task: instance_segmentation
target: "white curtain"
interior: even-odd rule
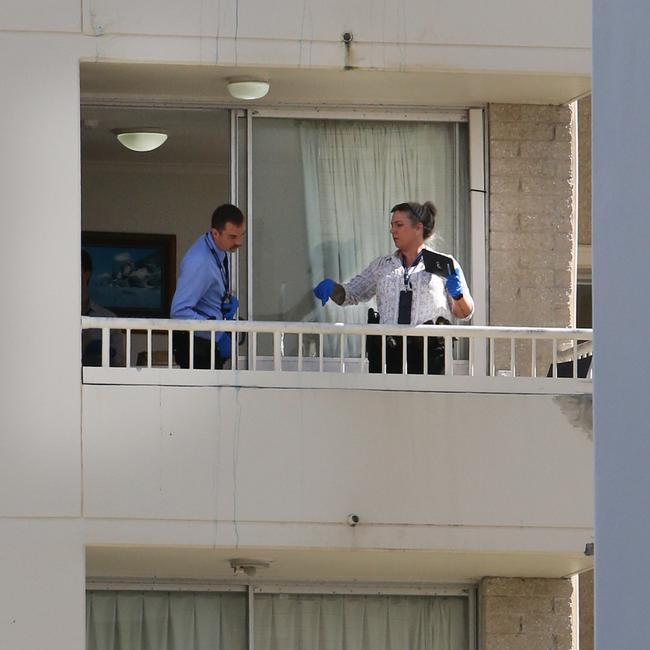
[[[402,202],[432,200],[438,209],[434,245],[439,251],[457,254],[458,243],[456,238],[461,176],[459,172],[461,166],[456,124],[448,123],[385,122],[314,120],[302,120],[299,125],[305,192],[307,231],[311,279],[313,285],[327,276],[344,283],[365,268],[375,257],[392,252],[394,246],[389,235],[390,208]],[[330,322],[366,323],[368,304],[344,309],[330,303],[323,310],[318,303],[313,312],[314,320]]]
[[[255,597],[255,650],[468,650],[467,599],[460,597],[421,597],[333,595],[276,595],[262,594]]]
[[[86,614],[87,650],[247,650],[247,640],[246,595],[241,593],[140,592],[130,592],[92,591],[87,593]]]

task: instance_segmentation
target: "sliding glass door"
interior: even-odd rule
[[[390,208],[399,202],[432,200],[439,210],[432,245],[436,250],[454,255],[471,278],[468,131],[466,111],[446,115],[442,119],[391,119],[386,115],[372,115],[373,119],[356,119],[344,114],[323,117],[317,112],[298,115],[256,111],[254,115],[242,112],[236,120],[240,143],[246,133],[246,200],[249,218],[246,286],[250,318],[255,320],[366,323],[369,304],[344,309],[329,302],[324,309],[312,294],[312,287],[326,276],[344,283],[362,270],[376,257],[395,250],[389,234]],[[243,173],[240,176],[236,196],[243,198]],[[242,147],[238,146],[240,164],[233,167],[241,168]],[[329,346],[328,354],[339,353]]]

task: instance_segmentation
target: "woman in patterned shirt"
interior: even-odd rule
[[[345,284],[340,284],[329,278],[322,281],[315,287],[314,293],[324,305],[330,298],[338,305],[345,306],[367,301],[376,295],[378,310],[378,322],[385,324],[432,324],[449,323],[452,317],[465,320],[471,318],[474,306],[462,269],[454,258],[437,253],[424,245],[434,232],[436,209],[432,202],[423,203],[409,202],[395,205],[391,211],[390,232],[397,249],[392,255],[378,257],[362,272]],[[407,337],[407,372],[421,374],[423,370],[422,337]],[[387,372],[401,372],[401,339],[397,339],[392,346],[387,344]],[[428,368],[431,374],[444,371],[444,353],[441,367],[439,345]],[[381,359],[373,358],[370,340],[368,344],[371,371],[381,371]],[[432,359],[431,345],[428,356]]]

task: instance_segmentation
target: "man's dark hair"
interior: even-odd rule
[[[85,249],[81,249],[81,268],[83,272],[88,272],[92,273],[93,269],[92,259],[89,253]]]
[[[211,227],[221,232],[227,223],[232,223],[238,226],[242,225],[244,222],[244,216],[240,209],[236,206],[231,204],[223,204],[216,208],[212,215],[211,223]]]
[[[391,214],[397,211],[403,212],[409,215],[409,219],[414,226],[421,222],[423,226],[423,237],[426,241],[432,235],[435,227],[435,220],[437,209],[431,201],[427,201],[422,204],[415,202],[406,202],[395,205],[391,210]]]

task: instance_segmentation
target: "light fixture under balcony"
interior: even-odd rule
[[[251,577],[256,575],[258,568],[266,569],[270,567],[271,561],[258,559],[244,558],[233,558],[228,560],[229,563],[235,575],[245,575]]]
[[[254,100],[262,98],[269,92],[270,86],[269,82],[257,79],[229,79],[227,85],[229,93],[235,98],[242,100]]]
[[[136,129],[117,129],[112,132],[116,135],[118,141],[125,147],[133,151],[140,152],[145,152],[154,150],[160,147],[168,138],[167,134],[155,128],[140,128]]]

